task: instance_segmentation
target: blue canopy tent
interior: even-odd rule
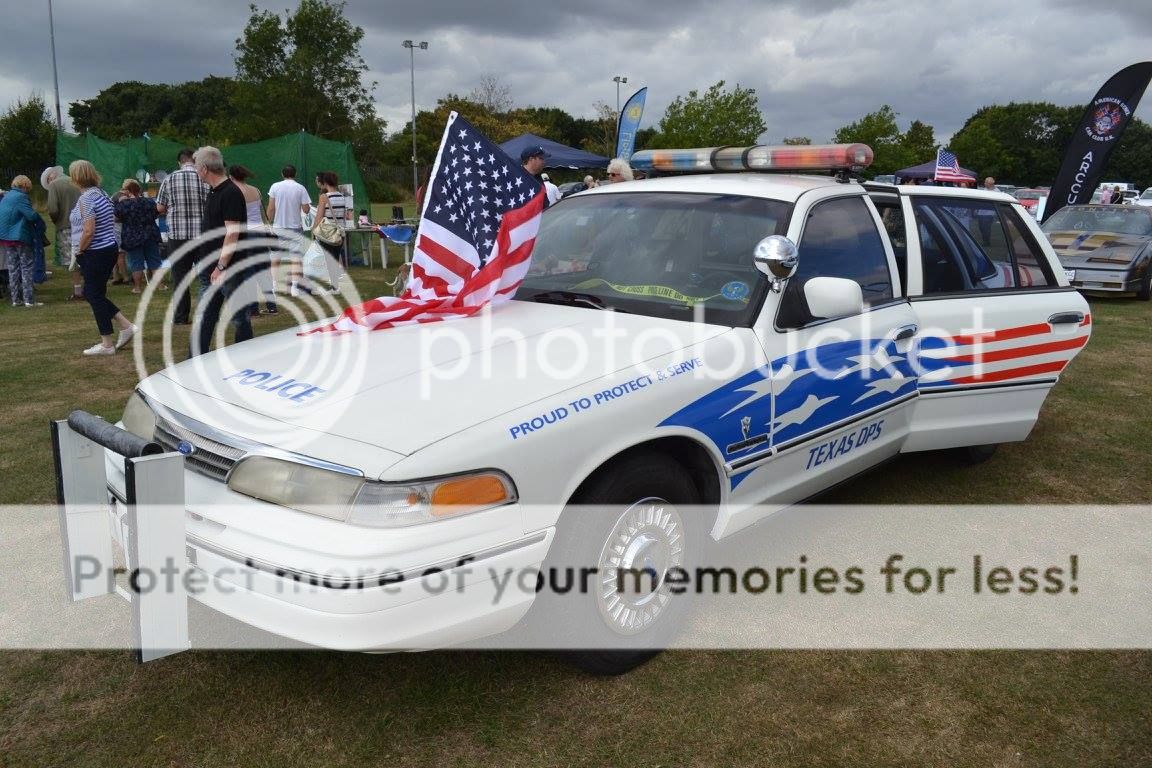
[[[935,175],[936,167],[935,161],[931,161],[919,165],[895,171],[895,175],[898,181],[910,179],[922,180],[933,179]],[[971,177],[974,181],[976,177],[975,172],[965,168],[961,167],[960,172]]]
[[[510,156],[519,162],[521,152],[528,147],[538,146],[543,147],[548,156],[544,167],[578,169],[606,168],[609,158],[564,145],[529,133],[526,133],[500,144],[501,148]]]

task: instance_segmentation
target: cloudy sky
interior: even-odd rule
[[[643,126],[655,126],[671,99],[722,80],[756,90],[767,125],[765,143],[800,134],[826,142],[836,129],[887,103],[897,111],[901,130],[914,118],[934,126],[938,140],[947,140],[980,105],[1042,99],[1061,105],[1085,103],[1113,72],[1152,55],[1152,1],[1125,0],[1091,3],[1080,0],[709,0],[566,0],[420,0],[347,0],[346,16],[365,30],[362,52],[376,86],[377,109],[393,131],[402,129],[410,114],[410,60],[403,39],[428,40],[429,50],[415,52],[417,108],[430,108],[442,94],[471,92],[487,74],[508,87],[516,106],[557,106],[578,117],[592,117],[596,102],[616,103],[615,75],[627,76],[621,100],[641,85],[650,88]],[[90,97],[117,81],[178,82],[234,73],[232,54],[249,12],[242,0],[153,0],[53,0],[61,105],[67,122],[68,102]],[[42,92],[51,109],[53,90],[47,0],[27,0],[18,12],[6,11],[4,43],[0,48],[0,109],[33,92]],[[282,10],[294,0],[254,0],[259,7]],[[1151,94],[1136,114],[1152,122]]]

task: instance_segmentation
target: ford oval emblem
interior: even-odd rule
[[[177,444],[176,448],[179,453],[185,456],[192,455],[196,450],[195,446],[186,440],[182,440]]]

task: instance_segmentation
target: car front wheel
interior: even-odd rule
[[[596,674],[621,674],[651,659],[671,640],[684,618],[691,597],[690,590],[668,581],[668,572],[688,572],[698,560],[704,542],[704,521],[700,519],[699,494],[686,469],[672,458],[656,454],[634,454],[601,471],[586,484],[562,515],[553,552],[549,556],[550,569],[579,574],[584,569],[592,569],[587,591],[580,594],[544,595],[550,605],[549,624],[555,638],[575,640],[574,647],[563,654],[574,665]]]
[[[1136,293],[1136,297],[1140,300],[1145,301],[1152,299],[1152,264],[1148,264],[1147,271],[1145,277]]]

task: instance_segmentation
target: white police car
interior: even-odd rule
[[[998,443],[1025,439],[1052,384],[1090,336],[1092,320],[1033,219],[1009,195],[940,187],[894,187],[778,172],[866,166],[872,151],[863,145],[648,151],[635,155],[634,168],[688,173],[602,187],[565,199],[545,213],[528,276],[513,301],[480,318],[343,336],[275,334],[213,352],[143,380],[124,413],[124,428],[186,453],[188,557],[228,588],[196,595],[205,604],[266,630],[325,647],[365,650],[443,645],[507,630],[528,613],[535,591],[503,589],[498,574],[564,561],[583,562],[603,572],[624,568],[666,569],[691,563],[709,539],[728,537],[784,504],[800,501],[902,452],[960,448],[981,459]],[[594,589],[548,620],[561,637],[587,636],[575,659],[589,669],[619,672],[645,660],[680,611],[662,587],[641,595]],[[582,514],[582,505],[617,505],[609,515]],[[122,475],[110,459],[113,492],[123,495]],[[432,589],[447,575],[467,589]],[[316,587],[306,592],[285,588],[304,579]]]

